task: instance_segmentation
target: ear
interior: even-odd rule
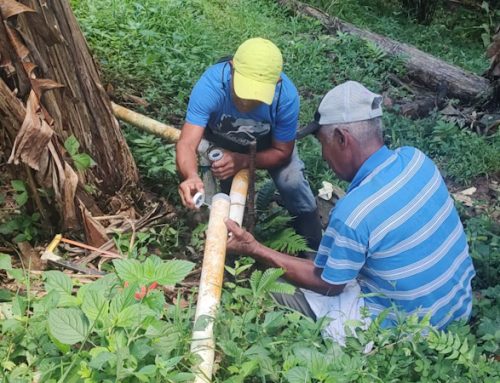
[[[344,148],[346,146],[348,137],[347,138],[347,133],[345,130],[339,129],[335,129],[334,134],[334,140],[339,144],[341,148]]]

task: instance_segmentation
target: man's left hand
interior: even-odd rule
[[[219,160],[213,163],[211,167],[213,173],[215,177],[219,179],[224,180],[235,175],[239,170],[247,168],[249,164],[249,156],[245,154],[242,154],[228,151],[224,151],[223,157]]]

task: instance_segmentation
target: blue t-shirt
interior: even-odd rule
[[[231,65],[227,62],[222,62],[208,68],[195,85],[192,91],[187,109],[186,122],[203,127],[207,127],[214,131],[221,131],[229,135],[236,134],[245,136],[247,133],[258,136],[271,134],[272,138],[278,141],[287,142],[295,140],[300,104],[297,90],[289,78],[283,73],[276,87],[274,99],[272,105],[261,104],[249,113],[242,113],[237,110],[232,101],[231,90]]]
[[[357,172],[344,198],[339,201],[331,214],[328,228],[322,240],[315,262],[316,266],[323,268],[322,279],[333,284],[342,284],[357,279],[363,293],[368,294],[365,298],[365,303],[373,316],[388,308],[395,307],[404,312],[422,316],[431,313],[431,324],[444,329],[452,320],[469,318],[472,302],[471,281],[475,274],[464,231],[457,212],[439,171],[433,162],[418,149],[406,147],[393,151],[384,146],[368,159]],[[396,313],[389,313],[385,325],[395,324]]]

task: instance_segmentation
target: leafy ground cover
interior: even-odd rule
[[[191,294],[163,295],[187,276],[194,264],[172,259],[177,256],[197,261],[203,245],[204,223],[196,224],[182,216],[176,223],[139,232],[133,242],[129,235],[116,236],[117,247],[128,259],[108,267],[109,275],[91,284],[51,270],[39,277],[10,263],[10,256],[0,254],[0,277],[15,281],[16,293],[0,288],[0,378],[8,382],[178,382],[191,380],[189,346],[194,308]],[[436,382],[497,382],[500,378],[499,354],[500,332],[500,229],[498,223],[498,206],[491,197],[471,207],[459,205],[478,275],[475,279],[476,298],[471,323],[458,323],[447,333],[427,329],[426,322],[404,317],[395,329],[382,329],[376,320],[367,331],[354,330],[343,348],[321,338],[322,323],[317,323],[276,305],[267,293],[283,287],[277,283],[281,270],[255,271],[251,259],[233,259],[228,271],[217,323],[217,368],[214,381],[221,382]],[[115,99],[126,104],[135,95],[149,104],[132,106],[160,120],[180,125],[192,85],[207,66],[228,54],[246,37],[261,36],[274,40],[285,56],[285,70],[298,86],[302,100],[301,123],[307,123],[322,95],[335,84],[350,79],[359,80],[375,91],[402,94],[387,81],[387,75],[403,71],[402,63],[386,56],[378,48],[346,35],[325,36],[316,21],[288,15],[271,0],[204,1],[200,0],[89,1],[73,0],[72,5]],[[415,145],[435,159],[455,190],[494,179],[500,168],[500,134],[484,137],[441,120],[437,114],[420,121],[406,119],[393,110],[385,115],[386,141],[390,146]],[[147,185],[175,204],[177,183],[172,146],[127,127],[126,136]],[[29,197],[23,183],[0,184],[0,207],[11,210],[11,220],[0,226],[0,235],[36,242],[42,230],[38,216],[26,215],[23,207]],[[272,247],[294,252],[301,250],[300,239],[290,233],[279,207],[263,201],[256,233]],[[386,26],[397,25],[403,17],[389,0],[386,8],[345,0],[327,5],[349,19],[371,27],[376,19]],[[302,141],[299,148],[314,189],[325,179],[340,184],[322,161],[318,143],[310,137]],[[482,68],[475,53],[483,50],[481,41],[458,42],[447,27],[439,30],[450,51],[472,69]],[[440,50],[435,38],[426,41],[420,32],[398,34],[401,38],[417,34],[431,53]],[[457,16],[441,10],[443,26],[452,24]]]
[[[451,3],[437,0],[438,5],[432,21],[427,25],[420,24],[408,13],[407,1],[395,0],[377,0],[373,1],[365,0],[358,1],[352,0],[335,1],[329,0],[311,0],[306,2],[319,7],[331,14],[358,26],[405,43],[411,44],[424,51],[460,67],[480,74],[486,70],[488,63],[484,53],[485,49],[489,44],[495,28],[500,21],[500,14],[497,7],[496,1],[468,1],[469,7],[455,6]]]

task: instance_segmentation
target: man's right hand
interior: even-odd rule
[[[202,181],[198,175],[185,179],[180,185],[178,189],[183,205],[191,209],[196,209],[196,207],[193,200],[193,196],[198,192],[204,192],[204,185]]]

